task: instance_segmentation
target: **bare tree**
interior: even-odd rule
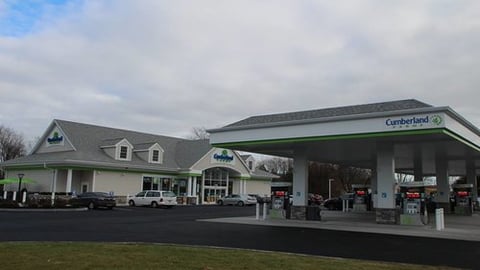
[[[406,174],[402,173],[395,173],[395,179],[397,184],[399,184],[409,182],[413,182],[414,180],[414,179],[413,175]]]
[[[193,129],[192,127],[191,135],[187,136],[188,139],[194,140],[198,140],[209,139],[210,134],[206,131],[205,127],[194,127]]]
[[[16,133],[13,129],[2,126],[0,128],[0,162],[2,162],[16,158],[25,155],[26,150],[23,138],[21,134]]]
[[[265,159],[261,160],[257,163],[257,167],[274,174],[281,175],[287,174],[288,172],[292,170],[293,166],[293,161],[292,159],[277,157],[270,157]]]
[[[352,184],[369,184],[371,179],[371,171],[367,169],[356,168],[356,167],[336,165],[336,169],[337,177],[336,177],[340,182],[342,184],[343,188],[346,192],[352,192]]]

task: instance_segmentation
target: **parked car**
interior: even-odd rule
[[[175,194],[171,191],[148,190],[142,191],[133,196],[127,198],[129,206],[150,206],[155,208],[160,206],[164,206],[168,208],[172,208],[173,206],[177,205],[177,198]]]
[[[239,206],[250,205],[255,205],[257,202],[257,198],[244,194],[231,194],[217,200],[217,204],[220,205],[235,205]]]
[[[271,197],[267,195],[262,195],[264,196],[257,194],[248,194],[248,196],[255,198],[256,198],[257,202],[260,203],[270,203],[271,201]]]
[[[324,201],[323,196],[319,194],[308,193],[308,205],[321,205]]]
[[[338,197],[336,197],[327,199],[323,202],[323,206],[328,209],[331,210],[342,210],[343,204],[343,200],[347,200],[348,202],[348,207],[351,208],[353,207],[353,200],[354,202],[353,194],[348,193]]]
[[[116,202],[114,197],[108,193],[104,192],[84,192],[86,193],[79,194],[72,198],[70,202],[73,206],[84,206],[90,208],[88,209],[93,209],[101,207],[112,209],[116,206]]]

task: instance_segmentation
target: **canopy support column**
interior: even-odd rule
[[[395,205],[395,170],[394,147],[393,143],[379,143],[377,146],[377,156],[376,160],[377,166],[377,185],[378,193],[377,197],[376,220],[377,223],[386,224],[398,224],[398,214]]]
[[[293,205],[291,209],[291,218],[293,219],[306,220],[306,209],[308,202],[308,173],[309,163],[307,158],[306,151],[302,150],[300,151],[295,151],[293,161],[294,159],[293,186]]]

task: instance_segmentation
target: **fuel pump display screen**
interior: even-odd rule
[[[355,194],[362,196],[366,195],[366,192],[363,190],[359,190],[355,192],[357,193]]]
[[[420,193],[416,192],[407,192],[406,195],[406,197],[412,199],[416,199],[421,198],[421,197]]]

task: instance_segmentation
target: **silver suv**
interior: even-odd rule
[[[164,206],[170,208],[177,205],[177,198],[175,194],[171,191],[148,190],[142,191],[133,196],[127,198],[129,206],[150,206],[155,208],[159,206]]]

